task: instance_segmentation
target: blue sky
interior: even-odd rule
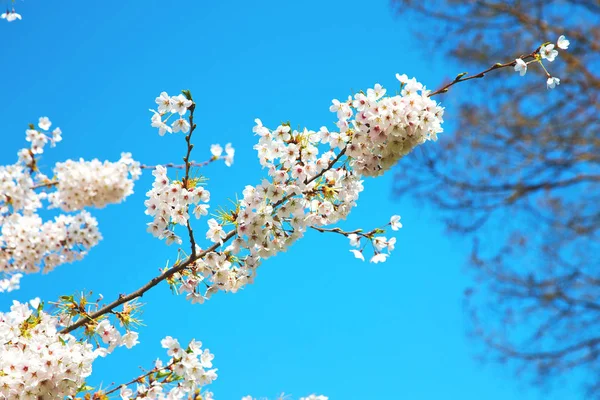
[[[253,119],[258,117],[271,128],[283,121],[316,129],[323,125],[333,126],[335,116],[328,111],[331,100],[380,83],[392,90],[396,88],[395,72],[406,73],[433,88],[463,69],[433,53],[410,32],[410,19],[394,19],[387,0],[368,1],[232,2],[176,1],[77,1],[49,2],[29,0],[15,4],[24,20],[0,25],[3,41],[2,74],[2,143],[0,157],[3,164],[14,162],[28,123],[46,115],[63,130],[63,142],[43,156],[42,166],[69,158],[118,160],[121,151],[131,151],[136,159],[147,164],[179,162],[185,151],[183,136],[159,136],[149,123],[155,97],[163,90],[172,94],[190,88],[197,103],[196,161],[208,158],[210,144],[231,142],[237,150],[234,167],[214,164],[205,169],[213,209],[225,204],[247,185],[259,183],[263,175],[254,153]],[[461,309],[462,292],[469,282],[464,270],[469,244],[446,235],[433,210],[412,202],[391,197],[392,175],[366,181],[361,201],[344,226],[372,228],[388,221],[391,214],[400,214],[405,227],[398,233],[396,251],[386,264],[367,264],[354,259],[344,238],[311,233],[287,252],[262,264],[255,284],[234,295],[220,294],[204,305],[191,305],[162,285],[143,297],[145,326],[140,331],[141,344],[131,350],[121,349],[94,364],[93,385],[128,380],[164,353],[158,341],[169,334],[185,342],[195,337],[213,352],[220,377],[211,387],[218,399],[238,399],[245,394],[274,397],[283,391],[297,397],[311,393],[324,393],[332,399],[566,399],[568,386],[548,397],[515,380],[511,371],[497,365],[483,365],[474,360],[474,344],[464,336],[466,320]],[[20,291],[0,297],[0,308],[6,310],[13,298],[24,301],[36,296],[49,300],[84,289],[103,294],[107,300],[143,285],[177,253],[145,232],[144,198],[153,178],[147,171],[125,203],[94,211],[105,239],[80,263],[62,266],[50,274],[25,277]],[[453,109],[448,106],[445,129],[452,130]],[[449,96],[468,96],[468,90],[454,90]],[[410,168],[410,160],[403,160],[399,168]],[[202,220],[196,229],[205,230]]]

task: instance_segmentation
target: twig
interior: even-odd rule
[[[189,108],[190,113],[188,118],[190,126],[190,132],[185,138],[187,146],[187,151],[186,155],[183,159],[185,163],[185,176],[182,182],[185,189],[190,189],[190,185],[189,182],[190,176],[189,176],[191,164],[190,163],[190,155],[192,150],[194,146],[191,142],[191,138],[196,126],[194,122],[194,118],[195,104],[193,101],[190,91],[184,91],[184,95],[192,102],[191,106]],[[190,258],[195,257],[196,253],[196,244],[192,228],[190,222],[189,217],[186,223],[191,247],[191,253]]]
[[[39,183],[33,186],[32,185],[32,189],[39,189],[45,187],[52,187],[58,185],[59,182],[54,180],[53,181],[49,181],[45,183]]]
[[[214,157],[202,162],[191,161],[189,164],[190,166],[200,168],[204,167],[213,162],[225,158],[223,157]],[[163,167],[168,168],[182,169],[186,168],[186,164],[180,164],[169,163],[165,164],[162,164]],[[142,169],[154,169],[159,165],[146,165],[144,164],[139,166]]]
[[[142,375],[141,375],[129,382],[119,385],[112,389],[104,393],[104,395],[109,395],[115,392],[121,388],[123,386],[128,386],[132,384],[137,382],[141,382],[142,379],[147,377],[152,374],[158,372],[162,370],[167,370],[171,368],[175,363],[173,362],[171,363],[165,367],[161,368],[155,368],[148,372]]]
[[[499,69],[510,67],[516,65],[516,61],[505,63],[497,63],[493,65],[489,68],[475,75],[470,76],[466,77],[467,73],[462,73],[456,76],[456,78],[451,82],[445,85],[441,88],[429,94],[429,98],[438,94],[445,93],[449,90],[450,87],[458,83],[467,81],[472,79],[476,79],[483,78],[485,74],[494,70]],[[519,57],[524,61],[528,59],[535,59],[537,54],[541,48],[540,47],[528,55]]]

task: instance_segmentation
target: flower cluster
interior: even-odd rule
[[[560,84],[560,79],[556,77],[551,76],[544,66],[542,60],[546,60],[551,63],[555,60],[559,53],[555,48],[555,44],[551,43],[546,43],[540,47],[539,51],[535,53],[534,59],[526,63],[521,57],[515,60],[514,70],[520,74],[520,76],[525,76],[529,64],[533,62],[537,62],[541,65],[545,72],[547,77],[547,88],[552,89]],[[557,40],[556,47],[562,50],[567,50],[571,42],[562,34]]]
[[[207,215],[209,206],[207,203],[210,199],[210,192],[199,185],[197,180],[190,180],[186,185],[181,181],[170,181],[167,175],[167,169],[162,166],[157,166],[152,173],[155,178],[152,189],[147,192],[148,199],[145,201],[146,209],[146,214],[154,217],[154,221],[148,224],[148,232],[161,239],[166,239],[167,244],[175,243],[182,244],[181,239],[175,234],[174,229],[176,225],[186,226],[190,217],[189,212],[189,207],[193,205],[193,214],[198,218],[203,215]]]
[[[193,103],[182,94],[175,96],[169,96],[166,92],[162,92],[159,97],[154,100],[158,106],[158,111],[150,109],[153,113],[151,126],[159,129],[159,133],[162,137],[166,133],[176,133],[180,131],[186,133],[190,131],[191,126],[187,119],[184,116]],[[169,127],[168,122],[172,117],[174,120]],[[168,116],[163,120],[164,115]]]
[[[213,369],[212,361],[214,356],[208,349],[202,350],[202,343],[194,340],[189,343],[186,349],[182,348],[177,339],[167,336],[161,342],[162,347],[167,349],[167,354],[171,357],[165,366],[159,359],[155,364],[155,368],[145,375],[150,377],[149,383],[138,383],[134,389],[122,384],[119,394],[122,400],[131,400],[144,398],[161,400],[182,399],[188,395],[192,395],[200,391],[202,387],[211,383],[217,378],[217,369]],[[212,399],[212,393],[207,392],[202,395],[202,399]]]
[[[90,207],[103,208],[108,204],[119,203],[133,192],[133,181],[137,180],[141,174],[140,164],[132,159],[130,153],[122,153],[120,161],[114,162],[105,161],[101,162],[96,159],[87,162],[82,159],[78,161],[69,160],[56,164],[54,172],[57,182],[56,191],[48,195],[48,199],[54,207],[58,207],[65,211],[72,211]]]
[[[395,249],[396,238],[393,237],[389,239],[383,236],[375,236],[375,233],[382,232],[384,231],[380,228],[368,233],[363,233],[360,230],[355,232],[349,233],[338,231],[340,233],[344,234],[350,241],[350,246],[358,248],[359,249],[351,249],[350,252],[354,254],[355,257],[364,261],[365,259],[363,253],[367,245],[366,242],[362,247],[360,242],[363,237],[370,242],[373,248],[374,255],[371,257],[370,262],[377,263],[386,261],[388,256]],[[402,226],[399,215],[392,216],[388,225],[395,231],[399,230]],[[387,250],[388,253],[382,253],[383,250]]]
[[[129,330],[123,335],[121,333],[116,327],[112,325],[108,319],[102,319],[94,328],[94,333],[100,337],[102,341],[108,347],[104,348],[98,348],[97,350],[102,357],[112,352],[117,346],[124,346],[130,349],[134,346],[139,343],[138,338],[139,334],[135,331]]]
[[[424,86],[413,78],[409,80],[406,75],[396,74],[401,84],[401,95],[386,97],[386,90],[378,84],[366,93],[359,93],[345,102],[334,100],[330,110],[337,113],[338,119],[337,125],[340,129],[340,135],[351,136],[347,149],[347,155],[354,159],[351,165],[361,176],[380,176],[418,145],[428,140],[437,140],[437,134],[443,131],[442,126],[444,109],[428,96],[429,92]]]
[[[130,154],[124,153],[117,163],[81,160],[57,163],[54,169],[54,178],[50,179],[40,171],[37,160],[47,145],[54,146],[62,140],[62,132],[59,127],[49,132],[52,122],[46,117],[40,117],[37,130],[32,124],[26,132],[26,137],[29,147],[19,150],[16,164],[0,166],[0,263],[0,292],[18,289],[22,273],[32,273],[42,270],[48,272],[58,265],[80,259],[101,239],[96,219],[85,210],[73,215],[61,214],[46,222],[38,213],[47,201],[49,208],[60,208],[65,211],[77,211],[90,206],[102,207],[109,203],[119,203],[132,192],[133,182],[141,173],[139,164],[132,159]]]
[[[0,385],[0,399],[62,399],[66,396],[74,396],[92,371],[92,363],[99,354],[90,344],[78,342],[72,335],[57,335],[57,319],[42,311],[40,303],[38,299],[30,301],[32,310],[27,303],[23,304],[15,301],[9,312],[0,314]]]
[[[101,237],[97,227],[97,220],[86,211],[82,211],[75,215],[60,215],[49,221],[43,221],[38,214],[24,215],[16,213],[5,218],[0,229],[0,246],[3,250],[0,254],[0,271],[14,273],[35,273],[42,269],[47,273],[59,265],[82,259],[92,247],[98,243]],[[8,280],[13,280],[15,275]]]

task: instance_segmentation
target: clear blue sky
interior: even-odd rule
[[[325,124],[333,128],[334,116],[328,110],[332,98],[345,98],[350,92],[380,83],[389,88],[396,88],[395,72],[413,75],[432,89],[463,69],[425,52],[426,46],[410,33],[410,20],[394,19],[387,0],[220,2],[191,1],[28,1],[15,4],[24,20],[0,25],[3,45],[0,119],[2,123],[1,163],[12,163],[24,142],[26,125],[45,115],[64,131],[62,144],[44,155],[42,164],[51,167],[55,161],[78,157],[117,160],[121,151],[131,151],[137,160],[150,164],[180,161],[184,151],[184,136],[159,136],[151,126],[149,109],[158,93],[191,89],[197,103],[198,127],[194,159],[205,160],[211,143],[232,143],[237,151],[233,168],[215,164],[206,169],[213,210],[263,177],[254,151],[253,120],[257,117],[273,128],[283,121],[316,129]],[[214,362],[220,378],[211,387],[218,399],[237,399],[247,394],[272,397],[284,391],[297,397],[315,392],[328,395],[332,399],[568,399],[568,386],[548,398],[513,379],[512,372],[497,365],[482,365],[474,360],[473,344],[465,336],[465,319],[461,305],[462,291],[469,282],[463,267],[469,251],[468,243],[447,236],[435,218],[435,210],[391,198],[391,176],[365,181],[366,190],[345,226],[370,228],[388,220],[391,214],[401,214],[404,227],[397,235],[396,251],[386,264],[366,264],[354,259],[344,238],[311,233],[287,252],[262,264],[255,284],[234,295],[219,294],[204,305],[191,305],[162,285],[146,295],[140,345],[129,351],[123,348],[95,363],[92,384],[126,381],[164,354],[158,341],[168,334],[185,342],[196,337],[216,355]],[[23,301],[38,296],[47,302],[82,289],[102,293],[107,300],[141,286],[176,256],[174,247],[168,247],[145,232],[144,199],[152,178],[147,171],[125,203],[94,212],[105,238],[83,262],[62,266],[49,275],[25,276],[20,292],[0,296],[0,308],[6,311],[13,297]],[[468,90],[455,90],[451,96],[468,96]],[[449,106],[446,121],[456,115]],[[197,229],[204,230],[207,224],[201,220]],[[399,167],[410,168],[409,161]]]

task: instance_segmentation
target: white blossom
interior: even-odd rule
[[[515,71],[520,73],[520,76],[524,76],[526,74],[527,70],[527,63],[526,63],[520,58],[519,58],[515,60],[516,64],[514,67],[514,69]]]
[[[554,61],[554,60],[558,54],[558,51],[554,49],[555,45],[553,44],[548,44],[544,46],[543,46],[540,52],[542,59],[546,59],[550,62]]]
[[[547,80],[547,88],[549,89],[553,89],[558,85],[560,84],[560,79],[556,77],[549,77]]]
[[[557,47],[563,50],[569,49],[568,48],[570,44],[570,41],[566,39],[565,35],[560,35],[557,41]]]
[[[402,228],[402,224],[400,222],[401,217],[399,215],[395,215],[391,217],[390,222],[391,229],[395,231],[400,230],[398,229]]]

